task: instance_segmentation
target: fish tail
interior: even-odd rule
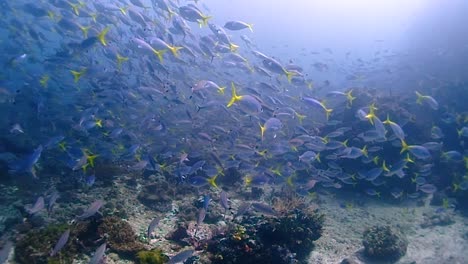
[[[392,122],[389,117],[389,114],[387,114],[387,119],[381,123],[386,124],[388,125],[392,123]]]
[[[161,64],[162,62],[163,64],[163,54],[168,50],[160,50],[152,49],[153,53],[157,56]]]
[[[390,169],[387,167],[386,162],[384,159],[382,165],[382,170],[386,172],[390,172]]]
[[[409,147],[405,141],[403,140],[401,140],[402,148],[400,152],[400,154],[401,154],[408,150],[409,148]]]
[[[78,4],[71,4],[70,2],[71,8],[72,6],[73,11],[75,14],[75,15],[79,16],[79,11],[80,5]]]
[[[326,108],[325,107],[326,119],[329,120],[329,118],[333,110],[334,109],[330,109]]]
[[[415,92],[417,96],[417,98],[416,103],[418,104],[422,104],[422,101],[424,97],[422,94],[417,91],[415,91]]]
[[[84,38],[87,38],[89,29],[92,27],[90,26],[84,26],[78,25],[79,27],[82,31],[84,35]]]
[[[226,86],[222,86],[224,87],[219,87],[218,89],[218,93],[224,95],[224,92],[226,88]]]
[[[179,55],[178,51],[181,49],[183,49],[183,47],[173,46],[169,46],[169,48],[172,53],[175,57],[178,57]]]
[[[99,33],[98,38],[100,42],[103,46],[107,46],[107,41],[105,37],[106,37],[106,35],[110,29],[110,27],[107,27],[105,28]]]
[[[212,16],[202,16],[202,20],[200,24],[200,27],[205,26],[209,25],[208,24],[208,20],[212,18]]]
[[[232,96],[230,100],[227,105],[227,107],[231,107],[235,102],[239,101],[242,97],[237,95],[236,92],[236,88],[233,82],[231,82],[232,94]]]
[[[247,26],[252,33],[253,31],[253,24],[247,24]]]
[[[287,77],[288,82],[291,83],[292,79],[292,77],[296,74],[293,72],[289,72],[291,71],[284,70],[285,73]]]
[[[70,71],[72,74],[74,78],[74,82],[77,83],[84,74],[86,70],[84,68],[84,70],[77,72],[79,71],[74,71],[72,70]]]
[[[219,188],[217,185],[216,180],[218,176],[218,174],[214,176],[213,177],[208,179],[209,184],[216,189],[220,189]]]
[[[239,46],[233,43],[229,43],[229,48],[231,52],[236,52],[239,47]]]
[[[351,107],[353,102],[356,98],[356,97],[352,95],[353,90],[352,89],[350,90],[346,93],[346,95],[348,102],[349,107]]]
[[[368,157],[368,153],[367,146],[366,144],[361,150],[361,151],[365,157]]]
[[[264,138],[264,134],[266,130],[266,127],[261,125],[259,122],[259,125],[261,134],[261,138],[262,142]]]
[[[177,14],[176,13],[170,9],[166,10],[168,11],[168,18],[169,20],[172,19],[173,15]]]

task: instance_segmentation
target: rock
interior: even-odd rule
[[[421,228],[426,228],[434,226],[444,226],[449,225],[455,223],[455,221],[453,217],[453,214],[446,210],[445,211],[437,213],[425,214],[424,217],[423,223],[421,223]]]
[[[402,233],[395,229],[388,226],[375,226],[368,229],[364,232],[363,240],[363,244],[365,248],[364,252],[366,256],[373,259],[389,261],[395,261],[405,255],[407,250],[408,242],[406,238]]]

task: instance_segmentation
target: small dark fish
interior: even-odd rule
[[[206,210],[205,208],[201,208],[199,211],[199,212],[197,220],[197,226],[198,226],[202,223],[203,223],[204,220],[206,216]]]
[[[277,212],[272,208],[269,205],[261,203],[252,203],[252,208],[253,208],[257,211],[263,214],[267,215],[276,216],[277,214]]]
[[[44,144],[44,148],[47,149],[51,149],[61,142],[61,141],[65,139],[65,137],[60,135],[61,136],[56,136],[50,139]]]
[[[13,243],[11,241],[7,241],[3,246],[3,247],[0,251],[0,264],[8,263],[7,262],[8,258],[12,249],[13,249]]]
[[[104,205],[104,201],[100,200],[96,200],[98,201],[93,202],[82,214],[76,217],[76,220],[83,220],[88,218],[92,216],[97,213],[100,208]]]
[[[206,161],[202,160],[197,162],[191,167],[189,174],[190,175],[191,175],[198,172],[200,170],[201,170],[205,163],[205,162]]]
[[[92,187],[94,185],[96,178],[94,174],[92,175],[90,175],[86,176],[85,180],[85,184],[89,187]]]
[[[225,210],[229,210],[230,208],[227,196],[227,193],[225,191],[221,191],[220,196],[220,202],[222,206]]]
[[[140,161],[129,168],[132,171],[140,171],[145,169],[149,162],[146,160],[142,160]]]
[[[45,205],[44,199],[41,195],[40,197],[38,197],[34,205],[34,206],[25,208],[28,213],[28,214],[33,215],[37,213],[43,209],[44,209]]]
[[[186,250],[179,253],[171,258],[170,259],[167,263],[167,264],[171,264],[182,263],[186,260],[192,256],[195,251],[190,249],[191,250]]]
[[[59,197],[59,193],[55,191],[56,192],[53,192],[50,196],[48,200],[47,209],[48,214],[50,215],[56,202],[56,201]]]
[[[115,129],[110,133],[109,137],[113,139],[117,138],[123,131],[123,129],[121,128],[117,128]]]
[[[201,187],[209,184],[208,179],[208,178],[201,176],[194,176],[196,177],[192,177],[188,180],[189,184],[193,186],[194,187]]]
[[[93,36],[94,37],[90,37],[84,40],[79,44],[78,48],[83,50],[87,49],[91,47],[95,44],[98,43],[98,38]]]
[[[209,194],[205,195],[203,197],[203,207],[207,212],[209,205],[209,204],[211,200],[211,198]]]
[[[432,184],[425,184],[420,186],[419,185],[419,190],[420,190],[425,193],[428,194],[432,194],[436,192],[437,190],[437,188]]]
[[[50,256],[54,256],[64,247],[68,240],[69,239],[70,231],[68,228],[61,236],[56,244],[50,254]]]
[[[241,204],[238,209],[236,215],[235,213],[234,219],[245,214],[250,208],[251,204],[246,202],[245,202]]]
[[[99,264],[103,258],[105,253],[106,247],[106,243],[103,243],[95,252],[89,263],[90,264]]]
[[[160,219],[158,218],[154,218],[150,223],[147,230],[147,236],[149,242],[151,235],[151,234],[156,227],[159,223]]]
[[[33,171],[33,166],[36,164],[40,157],[43,150],[43,149],[42,145],[39,145],[34,151],[34,152],[25,158],[21,160],[19,160],[11,164],[10,165],[10,172],[13,173],[31,173],[36,179],[36,177]]]

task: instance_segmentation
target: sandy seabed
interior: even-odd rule
[[[347,258],[357,263],[390,263],[366,259],[363,253],[362,236],[365,229],[374,225],[389,225],[400,229],[409,241],[406,255],[394,263],[403,264],[417,263],[432,264],[468,264],[468,218],[461,216],[455,211],[452,216],[455,223],[443,226],[437,225],[423,228],[421,224],[425,223],[425,215],[435,214],[438,207],[426,205],[417,207],[415,202],[410,202],[394,205],[383,203],[377,199],[365,198],[364,204],[359,206],[348,203],[348,207],[343,205],[343,201],[329,197],[323,197],[320,206],[321,210],[327,215],[323,236],[316,243],[316,247],[310,256],[309,263],[323,264],[334,263],[340,263],[343,259]]]

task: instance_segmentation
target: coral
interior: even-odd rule
[[[225,234],[221,234],[206,242],[207,251],[211,254],[210,259],[212,263],[241,263],[245,264],[254,263],[271,263],[275,264],[296,263],[306,263],[306,257],[314,247],[313,242],[321,236],[324,216],[316,211],[308,211],[294,210],[278,218],[254,217],[246,219],[239,225],[232,226]]]
[[[145,246],[141,242],[137,241],[137,237],[135,233],[128,222],[124,221],[120,218],[113,216],[103,218],[102,222],[98,228],[98,232],[101,237],[107,237],[106,241],[109,247],[114,251],[126,257],[132,257],[138,252],[145,249]]]
[[[146,206],[154,210],[161,212],[165,212],[171,209],[172,198],[175,191],[168,182],[164,181],[159,181],[159,182],[152,184],[147,185],[143,187],[137,197],[140,202]]]
[[[158,249],[152,249],[154,250],[146,251],[141,251],[137,253],[136,258],[136,263],[139,264],[160,264],[165,263],[170,259],[165,255],[163,254],[162,250]]]
[[[365,254],[372,259],[376,259],[389,261],[393,261],[397,260],[406,254],[408,243],[407,239],[398,231],[394,229],[389,226],[373,226],[365,231],[363,237],[363,244],[365,248]]]
[[[272,199],[273,208],[281,215],[286,215],[295,210],[299,209],[300,210],[310,210],[312,213],[319,207],[315,204],[310,202],[310,199],[299,195],[294,191],[290,189],[284,189],[280,192],[275,194]]]
[[[324,220],[324,215],[316,212],[310,212],[299,210],[295,210],[279,218],[272,218],[268,221],[261,224],[258,228],[257,234],[264,242],[267,246],[274,245],[280,245],[286,247],[292,252],[296,254],[298,259],[301,260],[305,259],[313,248],[313,242],[318,239],[319,239],[322,233],[322,228]]]
[[[50,252],[61,235],[66,229],[70,227],[65,224],[60,225],[51,225],[43,229],[30,231],[16,242],[15,253],[15,258],[18,263],[26,263],[24,264],[34,263],[38,264],[45,263],[71,263],[78,250],[77,245],[69,242],[73,240],[70,237],[69,241],[61,251],[54,257],[49,257]]]
[[[118,217],[112,216],[99,219],[78,222],[71,226],[65,224],[59,225],[51,225],[42,229],[32,229],[19,239],[16,244],[15,257],[18,263],[71,263],[77,253],[84,253],[88,254],[96,249],[96,242],[101,243],[104,238],[111,250],[119,254],[123,257],[132,258],[140,251],[145,250],[145,246],[137,240],[136,236],[129,224]],[[66,229],[70,229],[70,236],[68,241],[64,248],[54,257],[49,257],[49,253],[61,235]]]

